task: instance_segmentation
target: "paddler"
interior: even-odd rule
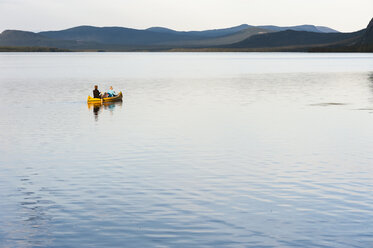
[[[96,98],[101,98],[101,94],[98,89],[98,85],[95,85],[94,88],[93,93],[93,97]]]

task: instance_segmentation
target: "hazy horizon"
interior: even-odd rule
[[[162,0],[152,4],[149,0],[140,0],[135,2],[115,0],[109,0],[103,3],[97,0],[87,1],[83,0],[77,1],[68,0],[64,1],[56,0],[0,0],[0,32],[9,29],[14,29],[37,32],[48,30],[60,30],[82,25],[101,26],[116,26],[140,29],[144,29],[155,26],[168,28],[180,31],[201,30],[224,28],[246,24],[257,26],[262,25],[291,26],[308,24],[318,26],[326,26],[342,32],[352,32],[365,28],[373,16],[371,12],[373,8],[373,1],[360,0],[353,2],[344,0],[336,2],[329,0],[325,1],[317,0],[307,5],[303,1],[285,0],[280,2],[272,0],[261,1],[257,0],[249,1],[242,0],[224,1],[215,1],[211,0],[183,2],[179,0]]]

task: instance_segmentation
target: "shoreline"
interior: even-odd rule
[[[373,50],[364,50],[360,51],[344,49],[315,49],[305,50],[301,49],[297,50],[281,49],[216,49],[212,48],[190,49],[182,49],[182,48],[163,50],[146,50],[142,49],[138,50],[74,50],[54,48],[34,47],[0,47],[0,53],[12,53],[16,52],[37,53],[75,53],[79,52],[90,53],[108,53],[112,52],[119,53],[259,53],[257,52],[264,53],[373,53]]]

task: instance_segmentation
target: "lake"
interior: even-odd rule
[[[0,247],[373,247],[373,54],[241,53],[0,53],[0,60],[0,211]],[[86,100],[96,83],[103,92],[112,85],[117,92],[123,91],[123,102],[101,106],[88,106]]]

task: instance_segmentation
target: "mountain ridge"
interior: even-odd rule
[[[219,51],[243,51],[314,51],[318,49],[322,51],[371,51],[373,47],[373,18],[366,29],[350,33],[342,33],[324,26],[306,25],[283,27],[271,25],[261,26],[255,26],[244,24],[227,28],[196,31],[178,31],[162,27],[153,27],[146,29],[135,29],[115,26],[107,27],[100,27],[85,25],[79,26],[57,31],[44,31],[36,33],[22,30],[6,30],[0,34],[0,46],[7,47],[34,47],[53,48],[80,51],[84,50],[89,51],[157,51],[199,49]]]
[[[211,29],[199,31],[177,31],[172,29],[161,27],[152,27],[144,30],[147,30],[155,32],[180,33],[190,35],[195,35],[205,37],[211,37],[209,38],[223,36],[246,29],[250,27],[254,27],[247,24],[242,24],[240,25],[227,28],[215,29]]]
[[[324,26],[317,26],[309,24],[303,24],[305,25],[289,26],[282,26],[266,25],[258,26],[258,27],[271,30],[274,31],[284,31],[288,30],[299,31],[303,31],[321,33],[340,33],[340,32],[334,29]]]
[[[361,41],[361,45],[365,46],[368,45],[372,45],[373,43],[373,18],[372,18],[366,29],[364,36],[363,36]]]
[[[237,43],[229,45],[228,47],[237,48],[248,48],[271,47],[297,46],[318,45],[327,44],[331,44],[339,42],[353,38],[357,39],[361,36],[364,31],[363,30],[351,33],[319,33],[303,31],[285,30],[286,31],[274,32],[261,35],[255,35]]]

